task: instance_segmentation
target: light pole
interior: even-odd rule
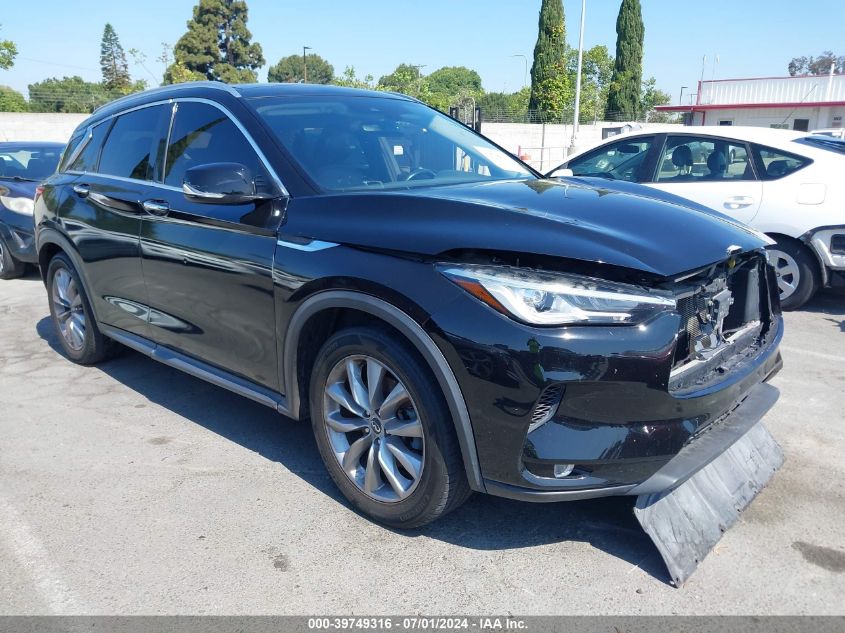
[[[586,6],[586,0],[582,0],[582,4],[580,24],[578,59],[576,79],[576,90],[573,129],[570,148],[569,147],[570,154],[575,151],[577,136],[579,126],[581,87],[581,83],[583,59],[583,50],[584,30]]]
[[[524,71],[523,88],[527,86],[528,68],[528,59],[526,55],[522,54],[515,54],[511,57],[519,57],[523,58],[524,62]]]
[[[417,96],[418,98],[421,91],[421,69],[427,66],[424,64],[417,65],[410,65],[415,68],[417,72]]]
[[[308,83],[307,70],[307,62],[306,51],[311,50],[311,46],[303,46],[303,83]]]
[[[682,101],[683,95],[684,90],[688,88],[687,86],[682,86],[680,90],[679,103],[679,105],[682,105]]]

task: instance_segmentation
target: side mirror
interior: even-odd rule
[[[570,177],[574,176],[572,169],[560,167],[550,172],[547,176],[551,178]]]
[[[254,178],[250,170],[244,165],[237,163],[221,163],[204,164],[188,169],[185,173],[183,181],[183,192],[188,199],[198,202],[216,204],[240,204],[270,198],[269,195],[257,193]]]

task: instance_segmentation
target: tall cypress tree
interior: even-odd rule
[[[539,17],[538,36],[535,46],[531,76],[531,92],[528,109],[534,111],[556,112],[562,109],[562,102],[565,97],[566,86],[565,57],[565,21],[562,0],[542,0]]]
[[[118,90],[128,88],[131,82],[126,55],[115,31],[110,23],[106,23],[101,41],[101,50],[100,61],[104,86],[111,90]]]
[[[622,0],[616,24],[617,40],[615,65],[608,96],[605,116],[609,120],[622,120],[635,118],[639,114],[641,92],[644,27],[639,0]]]
[[[200,0],[193,10],[193,18],[187,22],[188,31],[178,40],[173,50],[175,62],[165,72],[165,83],[189,79],[204,79],[220,81],[228,83],[255,82],[257,78],[256,70],[265,64],[260,44],[251,42],[252,35],[246,25],[248,18],[248,8],[245,0]]]

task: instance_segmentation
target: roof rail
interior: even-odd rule
[[[236,97],[241,97],[241,95],[233,86],[217,81],[195,81],[164,85],[139,92],[132,93],[108,102],[96,108],[92,113],[96,113],[102,109],[134,99],[140,96],[153,95],[162,92],[169,91],[175,88],[183,88],[189,86],[199,88],[208,88],[222,90]]]

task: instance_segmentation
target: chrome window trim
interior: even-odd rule
[[[181,188],[165,185],[163,181],[165,176],[164,168],[167,160],[167,151],[179,102],[188,102],[203,103],[218,109],[235,125],[251,146],[283,197],[291,197],[289,192],[266,156],[246,129],[230,110],[221,104],[207,98],[193,97],[173,97],[167,99],[141,104],[109,115],[88,128],[91,136],[93,128],[105,122],[128,113],[145,108],[161,105],[174,104],[166,137],[167,141],[161,177],[163,182],[151,180],[141,180],[96,173],[67,170],[63,173],[88,174],[132,182],[139,182],[144,184],[182,191]],[[86,145],[90,141],[83,141]],[[104,142],[108,141],[107,137]]]
[[[90,142],[93,136],[93,128],[96,126],[88,126],[85,136],[81,142],[76,147],[68,158],[66,162],[63,159],[59,164],[63,163],[69,166],[77,159],[84,149]]]
[[[164,189],[174,191],[182,192],[181,188],[168,185],[158,182],[111,175],[85,171],[70,170],[63,173],[85,176],[100,177],[125,182]]]

